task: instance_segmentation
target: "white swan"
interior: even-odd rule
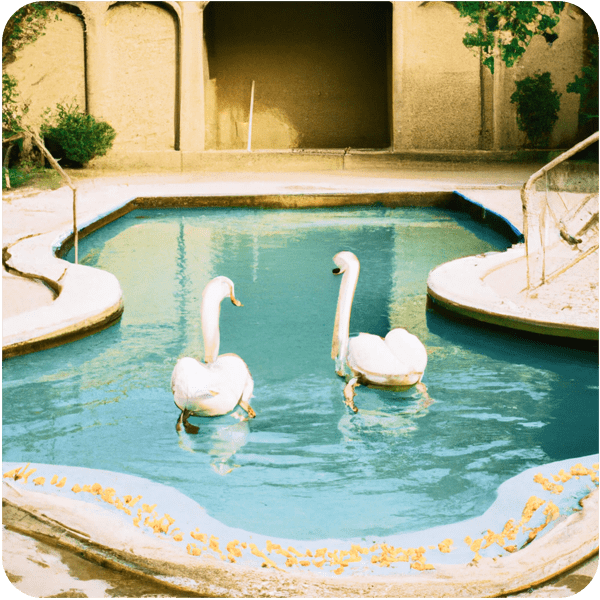
[[[228,353],[218,356],[220,341],[219,322],[221,301],[229,296],[234,306],[243,306],[234,296],[234,283],[227,277],[220,276],[211,280],[204,289],[201,312],[201,318],[205,357],[204,364],[191,357],[185,357],[178,360],[172,373],[171,386],[175,403],[182,411],[177,422],[176,431],[181,431],[182,424],[188,433],[197,433],[199,428],[187,422],[188,416],[217,416],[229,413],[239,405],[253,418],[255,414],[249,403],[253,391],[254,383],[246,363],[237,355]]]
[[[420,390],[426,394],[426,388],[421,382],[427,362],[427,353],[425,347],[416,336],[401,328],[392,329],[384,339],[376,335],[362,333],[350,339],[349,333],[351,310],[360,270],[359,260],[352,252],[343,251],[336,254],[333,259],[338,268],[333,270],[334,274],[343,274],[339,294],[335,320],[332,348],[332,357],[336,362],[336,374],[346,377],[346,366],[351,371],[351,377],[344,389],[345,402],[354,412],[358,411],[354,403],[355,389],[359,384],[407,389],[418,384]]]

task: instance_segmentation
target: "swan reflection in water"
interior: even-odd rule
[[[205,428],[204,423],[200,426],[200,434],[190,435],[183,431],[179,432],[179,439],[178,444],[183,450],[210,457],[210,465],[213,470],[220,475],[226,475],[241,465],[233,463],[232,458],[247,442],[250,431],[248,419],[236,411],[222,418],[204,418],[203,421],[211,421]]]
[[[429,406],[435,402],[428,394],[423,395],[413,388],[409,393],[398,397],[398,392],[386,390],[379,388],[371,388],[364,391],[365,405],[358,413],[345,413],[338,423],[338,429],[343,435],[345,441],[355,441],[360,439],[365,435],[369,436],[398,437],[409,434],[418,428],[418,419],[427,415]],[[392,401],[388,401],[384,396],[390,393],[394,394]]]

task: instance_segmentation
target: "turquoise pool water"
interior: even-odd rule
[[[508,242],[462,215],[435,209],[349,209],[284,211],[280,210],[205,209],[134,211],[80,242],[80,262],[114,272],[123,286],[126,308],[121,322],[106,331],[65,346],[6,361],[3,365],[3,460],[79,466],[129,473],[173,486],[205,507],[210,515],[231,526],[258,533],[302,540],[380,536],[447,524],[482,514],[492,504],[499,484],[529,467],[598,452],[598,355],[522,340],[518,333],[500,333],[452,322],[426,309],[426,277],[434,266],[454,258],[505,248]],[[403,326],[419,336],[430,352],[424,380],[434,403],[427,407],[417,391],[398,393],[358,387],[356,401],[361,412],[352,415],[342,402],[343,381],[335,375],[330,350],[339,279],[332,275],[332,256],[341,249],[353,250],[363,265],[353,308],[351,331],[384,334],[392,327]],[[179,413],[169,389],[170,375],[178,356],[202,354],[200,307],[203,286],[215,275],[226,275],[234,281],[243,309],[224,301],[221,313],[221,352],[234,352],[246,359],[255,381],[253,405],[258,418],[241,422],[232,416],[190,420],[201,427],[198,436],[176,435],[175,424]]]

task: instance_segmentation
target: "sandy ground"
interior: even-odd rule
[[[173,597],[172,591],[151,585],[144,581],[91,563],[47,542],[27,537],[3,527],[2,546],[3,564],[6,575],[2,583],[3,598],[24,597],[18,592],[35,597]],[[598,314],[598,252],[539,291],[535,298],[530,297],[525,300],[530,308],[545,313],[560,314],[566,311],[584,311]],[[597,570],[598,560],[597,555],[575,568],[542,585],[514,595],[543,598],[569,597],[579,592],[578,598],[597,597],[597,582],[588,587]],[[16,277],[3,269],[2,287],[3,303],[3,318],[52,303],[53,294],[44,284]],[[478,191],[487,194],[487,200],[493,206],[498,203],[498,212],[505,214],[520,228],[518,205],[503,206],[499,189],[505,186],[514,189],[526,176],[524,170],[503,181],[493,189]],[[463,187],[486,188],[487,180],[477,182],[465,174],[458,175],[450,170],[449,174],[439,170],[431,175],[433,180],[448,176],[461,181]],[[6,202],[18,204],[20,199],[36,193],[33,189],[22,189],[3,194],[3,210]],[[135,181],[130,177],[105,177],[103,181]],[[529,165],[525,172],[532,172]],[[148,176],[144,176],[144,181],[148,183]],[[492,172],[490,179],[495,180]]]
[[[157,598],[180,597],[189,597],[189,595],[179,594],[173,590],[131,575],[109,569],[83,559],[72,553],[47,542],[31,538],[3,527],[2,533],[4,580],[1,586],[3,598],[11,598],[19,596],[18,591],[33,597],[80,597],[87,598],[152,597]]]
[[[598,253],[596,252],[576,264],[562,275],[536,290],[534,298],[532,294],[528,296],[521,294],[523,304],[532,310],[536,310],[541,318],[548,314],[552,315],[577,311],[581,314],[594,315],[597,322],[599,297],[598,288]]]

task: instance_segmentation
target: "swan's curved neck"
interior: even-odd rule
[[[220,343],[220,332],[219,328],[221,295],[206,293],[203,298],[201,312],[201,317],[202,331],[204,343],[204,362],[209,363],[214,362],[218,356]]]
[[[333,336],[332,349],[332,359],[336,359],[336,369],[341,369],[346,360],[348,349],[350,321],[353,300],[359,276],[360,267],[357,263],[348,265],[343,274],[338,299]]]

